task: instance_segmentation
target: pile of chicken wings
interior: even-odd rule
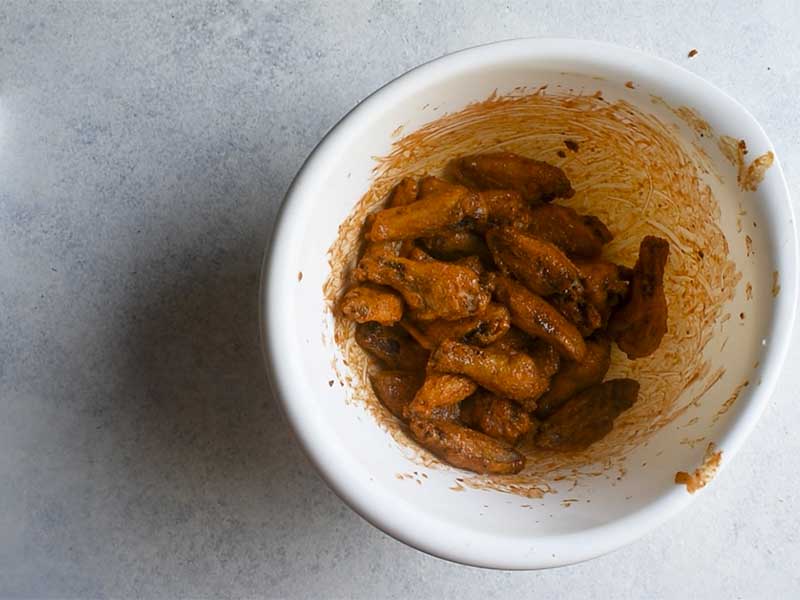
[[[512,474],[524,469],[525,457],[516,448],[525,440],[543,451],[582,451],[611,431],[615,418],[636,403],[640,384],[628,378],[603,381],[610,365],[612,340],[631,360],[650,355],[657,349],[667,329],[667,308],[662,281],[670,247],[667,241],[650,235],[641,240],[637,263],[631,269],[602,259],[603,248],[613,237],[601,220],[550,201],[575,194],[563,170],[547,163],[507,152],[465,156],[451,161],[443,177],[405,178],[396,185],[384,208],[366,218],[363,251],[338,307],[341,315],[356,322],[355,341],[374,358],[370,380],[377,397],[393,415],[404,422],[418,443],[451,465],[481,473]]]

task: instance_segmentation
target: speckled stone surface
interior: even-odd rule
[[[708,78],[748,106],[774,141],[795,194],[800,183],[800,5],[795,2],[539,2],[71,2],[38,3],[7,1],[0,4],[0,597],[453,597],[740,598],[789,597],[800,593],[800,374],[786,368],[773,401],[745,448],[691,508],[633,545],[598,560],[549,572],[503,573],[456,566],[412,550],[371,527],[334,496],[303,457],[269,393],[259,354],[256,309],[258,266],[281,197],[309,151],[338,118],[375,88],[421,62],[470,45],[519,36],[570,36],[614,41],[668,58]],[[800,342],[787,363],[800,364]]]

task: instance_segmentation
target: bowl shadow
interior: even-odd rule
[[[107,549],[110,535],[126,544],[126,553],[136,554],[138,548],[158,548],[141,568],[152,569],[163,560],[196,585],[233,570],[274,585],[297,576],[304,563],[286,559],[298,542],[314,536],[321,552],[341,542],[336,535],[318,537],[320,532],[359,519],[330,491],[304,456],[269,387],[259,342],[258,309],[259,269],[265,241],[262,235],[243,236],[218,250],[204,251],[202,242],[215,234],[208,230],[183,239],[168,261],[180,267],[162,269],[159,281],[143,286],[124,310],[128,321],[117,388],[127,390],[110,401],[106,422],[110,454],[103,462],[116,471],[113,481],[119,486],[103,509],[116,525],[114,534],[100,534]]]

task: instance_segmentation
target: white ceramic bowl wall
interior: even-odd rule
[[[263,267],[261,304],[264,348],[274,389],[302,446],[331,487],[362,516],[393,536],[424,551],[459,562],[497,568],[518,569],[556,566],[592,558],[636,539],[691,501],[692,495],[672,481],[677,470],[691,471],[703,461],[704,443],[693,448],[679,441],[688,435],[674,426],[667,426],[628,458],[627,474],[620,482],[597,477],[569,494],[549,494],[537,501],[493,491],[451,491],[457,469],[424,469],[407,459],[392,437],[379,428],[361,405],[345,403],[345,388],[327,385],[334,378],[330,360],[337,350],[332,341],[323,341],[323,329],[331,330],[321,287],[330,273],[326,252],[337,237],[337,228],[370,185],[373,157],[387,154],[398,124],[408,133],[447,111],[455,111],[494,92],[546,83],[564,83],[576,89],[602,90],[608,99],[621,94],[647,112],[657,112],[648,95],[656,94],[673,106],[691,106],[698,110],[716,131],[747,140],[752,157],[774,148],[752,116],[726,94],[682,68],[640,53],[599,43],[567,40],[516,40],[474,48],[438,59],[401,76],[362,102],[327,135],[308,159],[286,196]],[[717,197],[722,209],[721,226],[730,240],[734,236],[738,201],[746,200],[750,218],[759,222],[752,241],[758,251],[748,258],[741,244],[731,244],[731,254],[745,278],[758,289],[770,289],[772,272],[779,271],[782,292],[776,298],[762,293],[745,324],[735,329],[723,355],[714,361],[727,367],[726,377],[703,399],[698,426],[723,450],[723,468],[754,425],[770,397],[790,339],[797,296],[797,242],[788,191],[777,159],[756,192],[741,193],[731,175]],[[748,372],[752,382],[729,412],[712,425],[713,415]],[[423,485],[396,478],[396,474],[424,470],[428,476]],[[579,499],[567,509],[561,503],[566,496]],[[637,82],[635,92],[623,87],[628,79]],[[730,310],[737,315],[742,290]],[[719,170],[733,174],[732,166],[720,164]],[[422,110],[425,105],[440,107],[437,113]],[[675,118],[666,110],[663,119]]]

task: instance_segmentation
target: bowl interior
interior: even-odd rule
[[[674,483],[676,471],[692,472],[705,461],[710,441],[726,463],[761,412],[787,345],[796,291],[795,237],[785,184],[776,162],[755,191],[743,191],[737,183],[737,171],[718,148],[719,134],[746,140],[751,158],[773,149],[763,132],[743,108],[716,89],[676,67],[633,53],[597,44],[514,42],[455,55],[422,67],[381,90],[340,123],[313,154],[290,191],[277,228],[267,268],[266,309],[267,342],[273,382],[303,446],[334,489],[368,519],[395,536],[435,554],[463,562],[505,568],[544,567],[588,558],[633,539],[688,501],[687,489]],[[622,468],[595,476],[550,481],[548,493],[523,496],[461,485],[466,473],[452,468],[419,463],[414,453],[377,424],[369,411],[348,392],[347,372],[341,382],[333,364],[339,353],[323,288],[330,273],[328,253],[349,213],[373,182],[374,157],[387,155],[401,125],[405,134],[445,114],[492,95],[545,85],[588,95],[600,90],[609,103],[621,98],[671,126],[685,142],[701,148],[722,178],[707,177],[721,212],[719,223],[741,277],[732,300],[727,303],[705,352],[718,379],[690,409],[626,455]],[[718,135],[700,137],[697,129],[669,107],[692,107]],[[697,386],[685,392],[698,396]]]

